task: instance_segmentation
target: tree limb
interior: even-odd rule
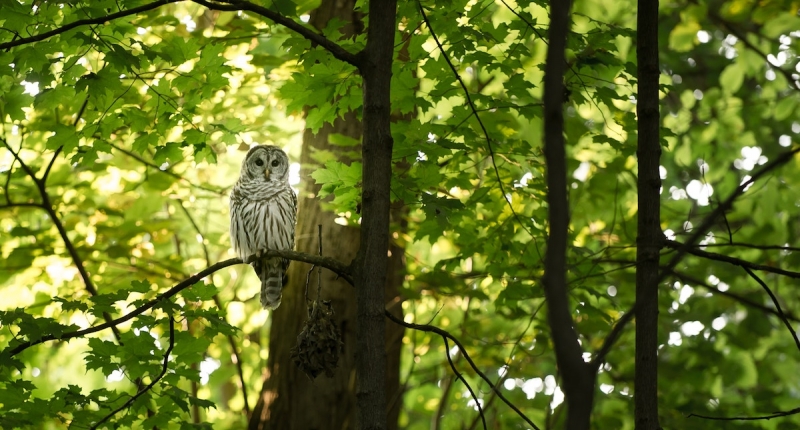
[[[727,263],[748,269],[752,269],[776,274],[795,279],[800,279],[800,272],[787,270],[780,268],[756,263],[752,263],[741,259],[721,254],[704,251],[694,247],[690,247],[686,252],[689,254],[708,259]],[[667,240],[664,246],[674,249],[681,249],[686,244],[675,241]]]
[[[59,335],[45,335],[38,339],[22,342],[3,351],[0,355],[13,356],[33,346],[55,340],[67,340],[81,337],[110,328],[114,329],[120,324],[130,320],[153,308],[164,300],[172,297],[181,291],[195,284],[203,279],[224,268],[234,265],[244,263],[242,259],[232,258],[217,263],[180,282],[168,290],[160,294],[152,300],[130,312],[120,317],[99,325]],[[319,265],[335,273],[352,285],[353,281],[349,267],[332,258],[318,256],[292,251],[266,250],[258,256],[252,256],[247,259],[248,263],[260,258],[277,257]]]
[[[663,280],[668,274],[692,248],[711,228],[717,218],[732,207],[735,200],[743,194],[748,187],[763,176],[767,174],[791,160],[796,153],[800,152],[800,145],[781,154],[776,158],[765,165],[751,176],[748,180],[743,182],[723,201],[709,214],[706,216],[701,224],[693,230],[693,235],[679,247],[674,249],[678,251],[662,270],[659,281]]]
[[[82,19],[62,26],[52,30],[37,35],[21,38],[0,44],[0,50],[6,49],[40,41],[66,32],[79,27],[91,25],[100,24],[120,18],[133,15],[155,9],[168,4],[179,2],[185,0],[160,0],[131,9],[121,11],[101,17]]]
[[[349,52],[336,43],[285,16],[266,8],[246,1],[224,1],[218,2],[203,0],[189,0],[211,10],[226,11],[249,11],[264,17],[297,33],[303,37],[321,46],[330,52],[334,57],[357,67],[360,63],[357,55]],[[1,50],[36,42],[64,33],[79,27],[100,24],[117,19],[152,10],[168,4],[181,2],[186,0],[159,0],[141,6],[100,17],[81,19],[46,32],[37,35],[21,38],[0,44]]]
[[[479,377],[485,381],[492,389],[498,397],[524,420],[529,425],[535,430],[540,429],[520,410],[503,395],[499,388],[495,387],[493,383],[477,366],[471,358],[461,342],[458,339],[448,332],[435,326],[424,324],[408,323],[386,311],[385,314],[388,319],[397,324],[407,328],[419,331],[434,333],[445,338],[452,340],[462,353],[464,357]]]
[[[190,0],[205,7],[212,10],[225,11],[249,11],[264,17],[297,33],[308,40],[321,46],[332,54],[336,58],[357,67],[360,67],[360,61],[358,56],[346,50],[341,46],[322,35],[317,33],[285,16],[259,5],[254,4],[247,1],[220,0],[219,2],[203,0]]]

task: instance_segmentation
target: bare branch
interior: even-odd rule
[[[100,17],[79,20],[62,26],[47,32],[32,36],[20,38],[9,42],[0,43],[0,50],[6,49],[27,44],[44,40],[53,36],[58,35],[79,27],[91,25],[100,24],[120,18],[133,15],[155,9],[164,5],[185,0],[159,0],[132,9],[120,11],[115,13]]]
[[[426,332],[434,333],[451,340],[457,345],[464,357],[479,377],[488,383],[497,396],[535,430],[540,430],[527,416],[505,397],[499,389],[493,383],[475,364],[460,341],[447,331],[431,325],[423,324],[408,323],[386,311],[385,314],[388,319],[397,324],[410,329]]]
[[[160,294],[152,300],[125,315],[102,324],[84,329],[59,335],[45,335],[35,340],[22,342],[3,351],[0,355],[14,356],[32,346],[55,340],[67,340],[81,337],[107,329],[115,329],[118,325],[130,320],[153,308],[164,300],[172,297],[181,291],[195,284],[210,275],[226,267],[243,263],[242,259],[232,258],[217,263],[180,282],[168,290]],[[319,265],[335,273],[353,285],[353,279],[348,266],[332,258],[317,256],[294,251],[266,250],[259,256],[252,256],[247,259],[248,263],[260,258],[277,257]]]
[[[742,267],[776,274],[796,279],[800,279],[800,272],[796,272],[762,264],[753,263],[737,258],[721,254],[709,252],[693,247],[688,249],[686,253],[708,259],[727,263]],[[664,246],[674,249],[682,249],[686,244],[675,241],[667,240]]]
[[[223,1],[218,2],[203,0],[190,0],[205,7],[212,10],[225,11],[249,11],[260,15],[297,33],[308,40],[321,46],[331,53],[336,58],[354,66],[359,67],[361,63],[357,54],[351,53],[336,43],[285,16],[264,7],[245,1]]]
[[[688,415],[688,417],[695,417],[704,419],[708,420],[725,421],[746,421],[769,420],[775,418],[793,415],[800,413],[800,408],[796,408],[791,410],[782,412],[776,412],[768,415],[747,417],[748,416],[720,417],[716,417],[697,414],[693,413]]]
[[[776,310],[759,303],[752,300],[729,291],[722,291],[717,287],[709,284],[701,280],[677,271],[673,271],[671,275],[680,280],[687,283],[705,288],[713,294],[723,296],[733,300],[745,306],[760,310],[765,313],[781,317],[781,314]],[[800,319],[792,314],[786,313],[784,311],[783,315],[790,320],[800,324]]]
[[[488,131],[480,117],[479,112],[473,101],[469,91],[459,73],[453,64],[431,25],[429,20],[420,1],[421,0],[417,0],[418,8],[425,24],[428,28],[441,54],[459,83],[462,89],[468,104],[472,112],[478,122],[486,141],[490,160],[502,195],[513,215],[520,225],[527,233],[533,237],[533,235],[525,223],[523,223],[520,217],[507,197],[506,191],[500,176],[500,172],[495,160],[495,154]],[[537,255],[539,253],[538,244],[536,244]]]
[[[800,340],[788,319],[784,313],[776,296],[763,280],[761,279],[752,271],[747,266],[741,266],[747,273],[747,274],[759,283],[763,289],[767,292],[776,308],[780,318],[791,334],[799,351],[800,349]]]
[[[454,373],[457,378],[461,380],[468,390],[471,396],[475,402],[483,425],[484,430],[488,429],[487,428],[486,422],[484,414],[483,409],[480,402],[472,388],[462,375],[457,369],[451,358],[449,342],[447,336],[441,336],[445,344],[445,353],[450,366]]]
[[[336,43],[285,16],[261,6],[245,1],[236,1],[218,2],[203,0],[190,0],[211,10],[226,11],[249,11],[264,17],[297,33],[303,37],[321,46],[330,52],[334,57],[357,67],[360,63],[358,55],[349,52]],[[160,0],[134,8],[117,12],[104,16],[79,20],[40,34],[28,37],[19,38],[5,43],[0,43],[1,50],[36,42],[61,34],[79,27],[100,24],[117,19],[152,10],[165,5],[187,0]]]
[[[706,216],[701,224],[693,230],[693,235],[677,249],[676,253],[666,266],[659,277],[659,282],[664,279],[671,270],[675,268],[678,263],[692,248],[711,228],[719,216],[732,207],[735,200],[743,194],[748,187],[767,174],[791,160],[796,153],[800,152],[800,145],[794,148],[781,154],[770,162],[765,165],[751,176],[747,181],[743,181],[735,190],[710,213]]]
[[[46,184],[47,179],[54,164],[58,156],[63,150],[63,145],[60,145],[55,151],[41,179],[42,182]],[[73,122],[73,127],[76,127],[80,120],[88,104],[89,99],[87,95]]]
[[[185,182],[191,187],[210,192],[222,196],[228,195],[224,189],[218,189],[207,187],[203,185],[196,184],[177,173],[176,173],[169,169],[163,170],[159,166],[152,162],[147,160],[142,157],[111,142],[105,142],[113,148],[131,158],[132,158],[145,166],[152,168],[160,172]]]

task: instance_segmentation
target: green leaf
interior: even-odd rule
[[[744,72],[738,62],[729,65],[725,68],[720,76],[720,82],[722,89],[730,94],[736,93],[741,87],[744,80]]]

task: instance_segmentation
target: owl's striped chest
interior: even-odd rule
[[[262,198],[246,197],[235,189],[231,199],[231,236],[234,249],[240,257],[245,258],[259,250],[267,248],[272,249],[292,249],[295,223],[295,214],[294,195],[291,190],[288,188]]]

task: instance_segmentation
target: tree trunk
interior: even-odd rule
[[[659,430],[657,391],[658,375],[657,357],[658,349],[658,307],[659,255],[663,237],[660,225],[660,182],[659,163],[661,151],[659,136],[660,120],[659,113],[658,0],[639,0],[637,30],[638,86],[637,105],[638,127],[638,224],[637,247],[635,369],[634,388],[635,410],[635,429],[640,430]]]
[[[544,154],[546,162],[546,171],[549,233],[545,258],[545,270],[542,281],[548,308],[548,324],[552,335],[558,368],[562,378],[562,385],[567,407],[566,430],[584,430],[589,429],[596,378],[594,369],[582,359],[583,353],[573,321],[567,292],[566,261],[569,220],[570,215],[567,192],[567,177],[563,114],[564,92],[563,78],[566,67],[565,53],[569,24],[570,1],[550,2],[551,18],[544,81]]]
[[[356,369],[355,365],[357,313],[354,288],[328,271],[322,270],[322,298],[331,301],[344,344],[338,367],[332,379],[320,374],[313,382],[291,361],[289,349],[296,345],[296,337],[306,319],[306,306],[304,302],[305,282],[309,266],[294,262],[288,270],[289,284],[284,288],[282,306],[272,314],[269,345],[269,355],[261,394],[248,425],[250,429],[356,429]],[[341,153],[343,148],[329,144],[329,134],[338,133],[358,139],[362,136],[362,126],[354,114],[350,113],[333,125],[326,125],[315,135],[308,130],[304,133],[301,160],[301,176],[305,184],[298,196],[298,223],[296,231],[296,247],[298,251],[316,254],[318,250],[318,225],[322,224],[323,253],[347,263],[356,257],[361,239],[359,228],[341,226],[334,222],[336,215],[330,212],[324,212],[317,197],[320,187],[308,179],[314,162],[311,156],[315,149]],[[386,350],[385,391],[395,400],[384,414],[389,429],[396,429],[402,399],[399,395],[399,371],[403,332],[401,327],[386,325]],[[361,31],[360,17],[354,12],[354,1],[324,1],[311,15],[310,23],[321,30],[333,16],[353,24],[345,29],[346,34],[353,34]],[[391,311],[402,318],[399,295],[399,290],[404,278],[404,249],[393,245],[385,287],[385,301]],[[316,270],[312,277],[312,285],[316,285]],[[310,289],[309,296],[314,297],[315,287]]]
[[[361,244],[354,268],[358,320],[356,362],[358,371],[357,384],[357,419],[359,429],[380,430],[387,428],[386,409],[386,360],[385,299],[384,286],[388,277],[390,243],[389,239],[390,223],[390,189],[392,170],[392,155],[393,143],[390,126],[390,86],[394,53],[394,38],[396,30],[396,0],[375,1],[369,2],[369,25],[365,50],[359,54],[359,67],[363,80],[363,110],[364,136],[362,148],[362,231]]]

